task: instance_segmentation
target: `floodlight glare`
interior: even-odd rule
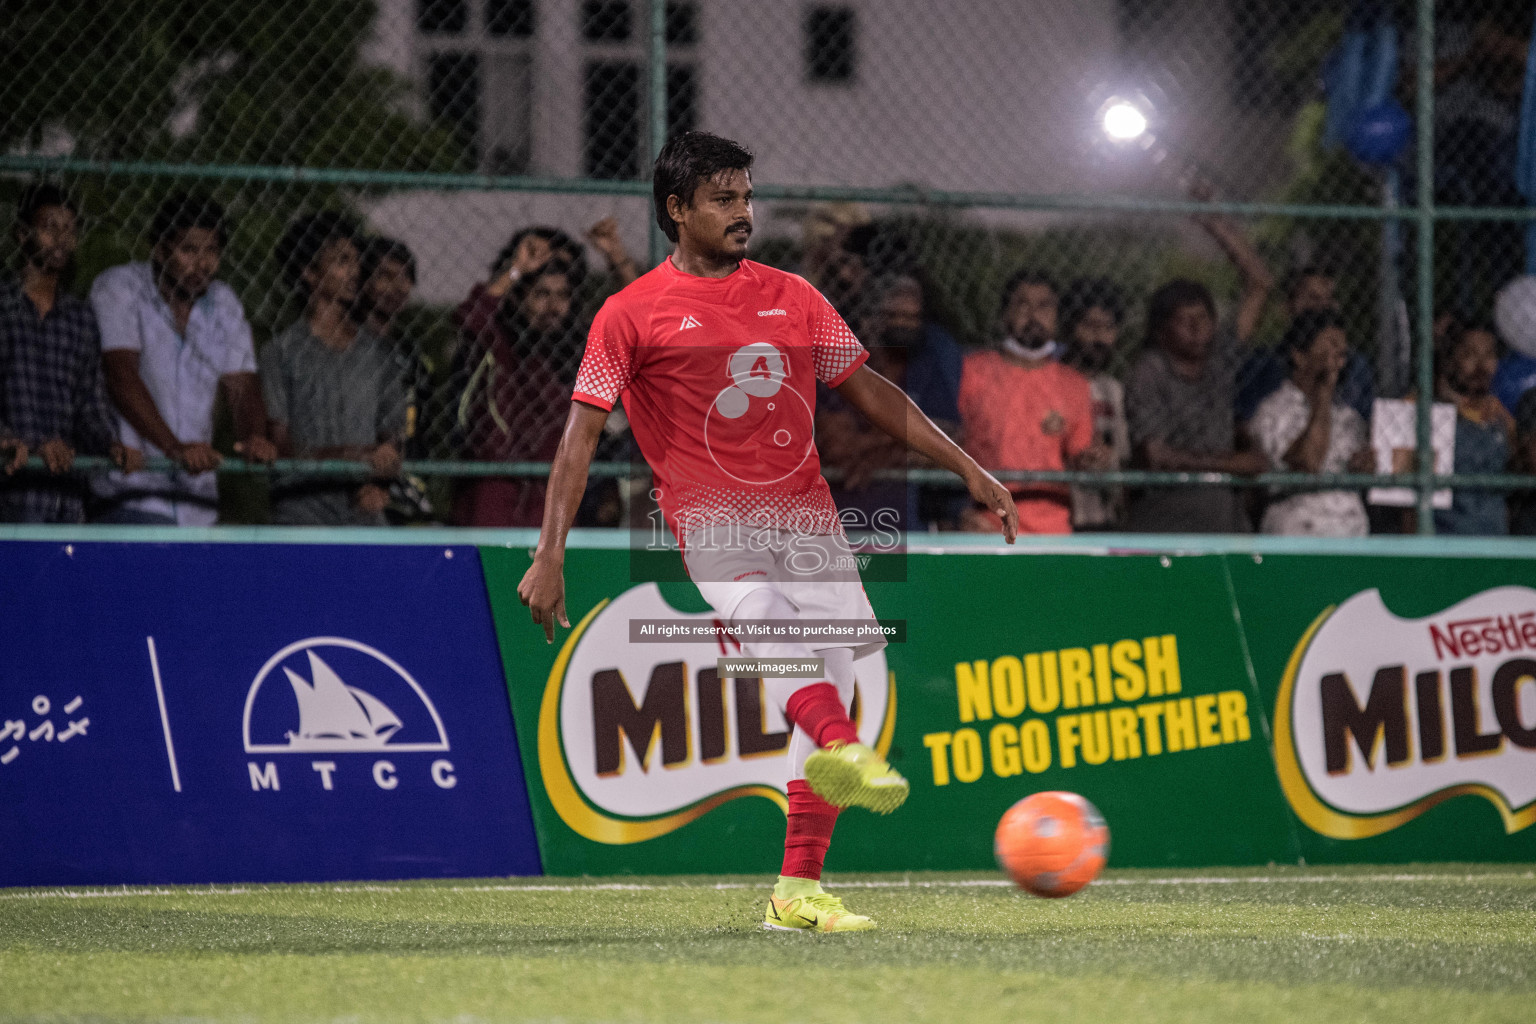
[[[1102,127],[1107,136],[1116,141],[1133,141],[1143,136],[1149,127],[1146,115],[1134,104],[1124,101],[1114,101],[1106,107],[1102,116]]]

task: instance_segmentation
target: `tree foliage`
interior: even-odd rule
[[[210,3],[205,0],[72,0],[10,0],[0,44],[0,63],[8,72],[0,87],[0,145],[8,149],[59,151],[96,159],[412,170],[450,170],[460,167],[465,155],[449,131],[415,122],[407,113],[408,85],[390,71],[365,63],[361,56],[377,12],[373,0],[244,0],[238,3]]]

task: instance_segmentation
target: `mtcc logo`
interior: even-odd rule
[[[313,637],[290,644],[273,655],[261,668],[248,690],[243,717],[243,744],[247,754],[358,754],[391,755],[449,751],[450,746],[440,715],[421,684],[400,664],[374,647],[341,637]],[[370,769],[373,782],[379,789],[394,790],[401,784],[401,771],[393,760],[376,756]],[[252,789],[281,790],[278,762],[248,763]],[[341,772],[335,760],[312,760],[306,781],[317,778],[323,790],[335,790]],[[439,757],[426,773],[439,788],[448,789],[457,784],[452,763]]]

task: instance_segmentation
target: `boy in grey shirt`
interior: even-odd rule
[[[280,240],[277,255],[287,281],[305,300],[304,315],[262,348],[258,361],[273,440],[285,457],[359,460],[369,468],[371,478],[360,486],[351,479],[287,476],[273,482],[273,522],[282,525],[384,525],[389,481],[401,471],[400,439],[405,426],[407,398],[398,365],[384,343],[360,327],[351,317],[359,277],[358,227],[334,213],[321,213],[297,220]]]

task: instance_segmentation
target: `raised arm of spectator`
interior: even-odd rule
[[[1239,271],[1242,289],[1236,316],[1235,329],[1238,340],[1245,343],[1251,339],[1260,323],[1269,294],[1274,285],[1273,275],[1244,230],[1231,218],[1212,215],[1198,215],[1194,219],[1213,239]],[[1202,203],[1214,198],[1214,189],[1210,182],[1198,177],[1190,186],[1190,197]]]
[[[861,365],[836,387],[837,392],[876,426],[941,467],[954,473],[964,481],[973,499],[995,513],[1002,520],[1005,539],[1012,544],[1018,532],[1018,511],[1012,494],[932,422],[903,391],[867,365]]]
[[[603,256],[619,287],[623,288],[638,278],[639,270],[635,260],[629,255],[620,236],[617,218],[610,216],[599,221],[588,230],[587,239]]]

